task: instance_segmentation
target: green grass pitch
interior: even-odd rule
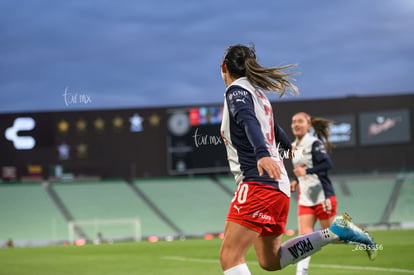
[[[141,274],[152,274],[156,275],[169,274],[189,275],[222,274],[218,260],[219,250],[221,239],[206,240],[200,239],[191,239],[189,240],[162,241],[154,243],[147,242],[103,244],[99,245],[71,246],[32,247],[24,248],[6,248],[0,249],[0,275],[17,275],[36,274],[43,275],[61,275],[72,274],[77,275],[98,274],[102,275]],[[339,244],[328,245],[312,257],[310,268],[310,274],[351,274],[355,275],[376,274],[414,274],[414,230],[389,230],[370,232],[383,248],[375,261],[369,261],[364,251],[353,251],[356,246]],[[261,269],[257,263],[252,249],[247,256],[247,262],[252,274],[272,274]],[[290,266],[275,274],[295,274],[295,266]]]

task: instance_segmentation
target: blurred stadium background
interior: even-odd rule
[[[227,208],[235,188],[232,176],[228,172],[225,149],[219,133],[222,109],[221,104],[164,107],[45,112],[0,113],[0,164],[1,172],[0,195],[0,246],[5,248],[10,240],[17,246],[29,246],[61,244],[76,238],[93,242],[100,238],[112,241],[159,238],[164,239],[215,236],[222,232]],[[414,228],[414,126],[414,93],[389,96],[352,97],[328,99],[273,102],[275,116],[290,137],[290,117],[299,110],[334,120],[331,128],[332,140],[335,146],[332,153],[334,165],[331,175],[338,198],[340,211],[347,211],[358,222],[372,228]],[[296,197],[293,193],[288,228],[296,230]],[[291,163],[286,159],[286,167],[291,170]]]

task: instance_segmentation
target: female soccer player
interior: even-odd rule
[[[228,212],[220,254],[220,262],[225,275],[243,275],[251,274],[245,262],[245,255],[249,248],[253,245],[260,265],[263,269],[271,271],[281,269],[314,253],[328,243],[340,240],[349,241],[370,245],[376,245],[371,237],[353,224],[348,216],[337,217],[334,222],[329,228],[293,238],[282,244],[282,237],[287,219],[289,205],[290,183],[280,155],[278,149],[282,148],[286,150],[290,150],[290,144],[283,131],[274,121],[272,107],[263,91],[269,91],[278,93],[282,96],[288,89],[297,94],[297,89],[289,80],[290,73],[282,72],[293,65],[271,68],[263,67],[258,63],[254,49],[243,45],[233,45],[227,49],[221,64],[221,74],[226,86],[224,107],[221,133],[227,149],[229,165],[238,186]]]
[[[299,235],[304,235],[313,232],[316,221],[319,220],[321,227],[324,229],[328,228],[334,220],[337,212],[337,203],[333,187],[328,176],[328,171],[332,166],[331,160],[327,152],[331,147],[329,140],[329,126],[330,122],[328,119],[311,117],[305,112],[296,113],[292,118],[291,129],[295,137],[295,140],[292,145],[294,151],[297,152],[292,160],[294,169],[293,172],[296,178],[291,183],[291,191],[295,191],[298,185],[298,225]],[[296,275],[306,275],[309,266],[310,256],[298,262]],[[315,136],[308,133],[313,129]]]

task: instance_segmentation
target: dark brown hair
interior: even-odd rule
[[[324,118],[318,117],[311,117],[311,123],[316,135],[325,145],[326,148],[330,153],[332,149],[332,145],[329,140],[330,134],[329,127],[332,122],[333,121]]]
[[[299,93],[298,89],[291,81],[289,76],[297,72],[293,72],[287,73],[282,71],[285,69],[296,65],[294,64],[290,64],[283,66],[266,68],[268,67],[263,67],[257,62],[254,46],[246,46],[238,44],[228,47],[224,56],[224,61],[230,74],[236,78],[247,77],[248,81],[256,88],[266,91],[279,93],[282,97],[288,89],[292,94],[297,94]]]

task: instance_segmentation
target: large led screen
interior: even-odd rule
[[[360,113],[359,118],[359,136],[361,145],[391,144],[400,143],[405,143],[411,141],[410,128],[410,112],[406,109],[400,109],[398,110],[392,110]]]

